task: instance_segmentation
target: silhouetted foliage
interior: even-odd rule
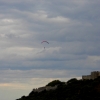
[[[76,78],[72,78],[74,79],[69,79],[71,80],[67,81],[67,84],[71,84],[72,83],[73,84],[77,82],[77,79]]]
[[[58,80],[55,80],[51,82],[46,85],[47,86],[51,86],[60,85],[64,83]]]
[[[28,96],[22,96],[22,98],[16,100],[88,100],[86,99],[91,100],[100,100],[100,77],[96,78],[98,79],[90,80],[77,80],[76,78],[70,79],[69,82],[68,80],[66,85],[65,82],[62,82],[58,80],[55,80],[47,84],[49,85],[46,86],[53,86],[58,85],[57,89],[53,90],[45,91],[47,90],[45,90],[41,92],[36,92],[32,91]]]

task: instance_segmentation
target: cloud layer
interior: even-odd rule
[[[26,0],[0,0],[0,77],[0,86],[1,90],[6,90],[6,86],[12,88],[12,94],[16,89],[20,89],[22,86],[22,90],[26,89],[26,92],[23,93],[28,94],[27,88],[32,89],[32,88],[44,85],[54,79],[68,80],[69,78],[74,77],[80,78],[83,74],[88,74],[92,71],[96,70],[100,70],[100,44],[99,46],[100,40],[100,29],[99,31],[100,23],[100,10],[99,12],[100,6],[100,1],[98,0],[95,1],[93,0],[79,0]],[[42,43],[40,42],[44,40],[48,40],[49,44]],[[1,98],[2,100],[6,100],[6,98]],[[16,95],[13,97],[16,99]]]

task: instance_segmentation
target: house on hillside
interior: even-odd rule
[[[90,75],[83,75],[82,77],[83,81],[85,79],[90,79],[88,80],[93,79],[94,79],[98,77],[99,75],[100,77],[100,71],[93,71],[93,73],[92,71]]]
[[[47,86],[41,87],[37,89],[33,89],[34,92],[41,92],[45,90],[47,91],[51,90],[55,90],[57,87],[57,85],[53,86],[54,87],[50,86]]]

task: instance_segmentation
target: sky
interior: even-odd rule
[[[15,100],[19,98],[24,95],[28,96],[27,95],[35,88],[41,87],[46,85],[53,80],[58,80],[66,82],[70,79],[73,78],[81,79],[82,75],[89,75],[93,71],[100,71],[100,0],[0,0],[0,100]],[[45,42],[41,44],[42,41],[48,41],[50,44],[45,43]]]

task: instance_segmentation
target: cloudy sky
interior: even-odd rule
[[[0,100],[14,100],[19,98],[24,95],[28,95],[32,90],[33,88],[37,88],[45,85],[53,80],[58,79],[65,82],[69,79],[74,78],[74,77],[80,79],[82,75],[90,74],[91,71],[100,71],[100,0],[0,0]],[[45,40],[49,42],[49,44],[45,43],[40,43]]]

